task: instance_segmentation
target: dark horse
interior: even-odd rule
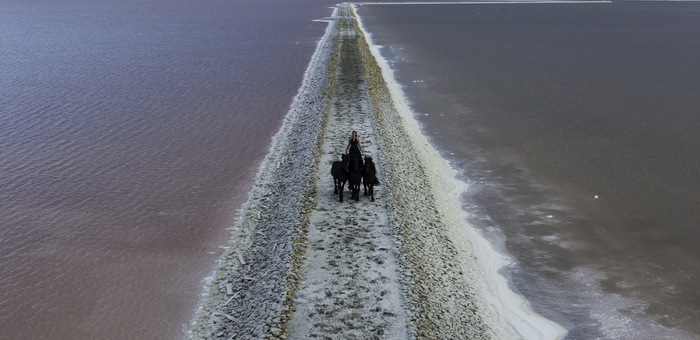
[[[345,184],[348,179],[348,154],[343,154],[341,158],[343,160],[333,162],[331,170],[331,173],[334,179],[334,184],[335,188],[334,190],[334,194],[339,194],[340,200],[338,201],[343,202],[343,192]]]
[[[362,158],[360,154],[350,154],[350,162],[348,170],[348,180],[350,188],[352,192],[351,200],[353,198],[357,201],[359,201],[359,197],[360,185],[362,178],[363,165]]]
[[[364,193],[364,197],[370,195],[372,203],[374,201],[373,190],[374,184],[379,184],[376,175],[376,168],[371,156],[366,156],[364,165],[363,170],[363,177]]]

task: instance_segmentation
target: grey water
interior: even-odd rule
[[[42,0],[1,0],[0,9],[0,237],[0,339],[181,339],[183,326],[189,322],[203,288],[200,280],[211,274],[240,204],[245,200],[259,166],[301,83],[306,68],[327,23],[315,21],[331,14],[333,2],[316,1],[180,0],[131,1]]]
[[[426,135],[471,187],[464,195],[464,209],[473,215],[470,220],[496,247],[514,258],[515,266],[500,271],[510,280],[512,289],[525,297],[536,312],[563,325],[568,331],[567,339],[700,339],[700,144],[700,2],[620,2],[616,3],[541,4],[361,5],[357,9],[366,27],[395,72]]]

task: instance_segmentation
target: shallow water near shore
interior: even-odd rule
[[[700,315],[697,290],[700,286],[697,207],[699,202],[697,115],[700,72],[694,58],[700,50],[697,37],[700,9],[697,3],[623,3],[609,4],[388,5],[359,5],[358,14],[396,73],[427,136],[471,186],[464,196],[465,209],[473,215],[470,221],[516,262],[501,272],[511,279],[512,287],[528,299],[536,311],[568,328],[568,339],[692,339],[700,335],[696,321]]]

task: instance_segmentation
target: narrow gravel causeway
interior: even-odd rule
[[[315,204],[308,233],[308,251],[295,301],[297,309],[287,327],[291,339],[407,339],[407,319],[402,301],[396,261],[391,232],[387,222],[388,212],[382,186],[375,187],[375,203],[360,192],[360,201],[351,200],[347,185],[344,194],[344,202],[339,202],[338,195],[333,193],[334,186],[330,171],[332,162],[338,160],[345,151],[351,131],[357,131],[363,147],[364,155],[372,156],[375,162],[379,161],[368,97],[361,62],[356,43],[356,34],[349,15],[341,12],[339,40],[339,57],[334,90],[319,165]]]
[[[230,228],[232,236],[209,283],[185,336],[189,339],[477,339],[519,338],[500,336],[503,327],[495,327],[492,309],[484,300],[484,283],[469,248],[462,236],[465,232],[458,201],[447,180],[451,174],[441,158],[428,145],[405,111],[398,111],[381,70],[348,3],[344,3],[335,9],[324,37],[319,43],[299,92],[256,177],[256,182],[240,212],[238,221]],[[360,194],[359,201],[352,200],[347,185],[342,203],[334,192],[331,166],[344,152],[352,131],[357,131],[365,156],[373,156],[381,185],[375,188],[375,202]]]

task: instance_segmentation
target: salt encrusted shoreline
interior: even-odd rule
[[[480,298],[481,288],[478,284],[479,275],[470,254],[458,251],[450,236],[449,223],[456,216],[448,216],[440,205],[450,191],[444,188],[447,174],[434,172],[428,164],[435,155],[427,155],[424,148],[417,148],[415,144],[425,141],[415,139],[416,132],[397,110],[381,69],[371,51],[353,12],[353,23],[358,34],[358,46],[362,60],[365,79],[373,108],[376,129],[382,152],[382,165],[387,177],[386,185],[391,193],[389,215],[401,265],[407,279],[403,283],[408,302],[409,319],[414,328],[412,332],[417,338],[434,339],[490,339],[499,337],[490,322],[491,313]],[[476,279],[468,280],[466,274],[472,274]]]
[[[345,32],[353,31],[364,73],[355,76],[364,79],[370,100],[377,150],[377,157],[388,218],[387,225],[398,265],[396,275],[407,321],[405,337],[424,339],[488,339],[501,337],[501,330],[492,325],[492,312],[481,298],[480,276],[470,254],[455,244],[451,228],[458,216],[453,216],[443,206],[446,192],[444,178],[446,174],[437,172],[428,165],[436,155],[426,154],[425,147],[415,145],[425,141],[415,138],[415,130],[397,110],[380,68],[373,56],[349,5],[344,4],[334,12],[325,36],[318,46],[296,99],[261,168],[247,203],[242,208],[240,220],[232,230],[231,245],[222,256],[215,276],[195,318],[188,339],[287,339],[287,327],[297,304],[306,302],[293,300],[298,290],[308,245],[307,237],[315,204],[317,177],[330,175],[317,172],[333,92],[340,32],[339,15],[353,24]],[[327,337],[342,338],[342,330],[335,330]]]
[[[473,326],[486,325],[494,338],[515,339],[560,339],[568,333],[562,326],[535,313],[524,298],[511,290],[505,278],[497,273],[501,268],[512,264],[512,259],[496,252],[491,244],[472,226],[466,222],[467,213],[462,210],[460,198],[469,185],[455,178],[456,173],[431,145],[422,133],[399,84],[395,80],[392,69],[381,56],[378,46],[369,44],[369,36],[358,40],[363,58],[363,64],[378,126],[384,120],[394,121],[379,129],[380,141],[392,141],[396,147],[393,151],[388,145],[385,149],[387,156],[399,158],[394,171],[403,171],[409,168],[401,165],[408,159],[415,162],[416,172],[406,171],[410,176],[399,174],[390,177],[398,182],[398,188],[390,190],[399,203],[391,209],[397,218],[394,223],[408,226],[405,232],[398,232],[407,241],[401,247],[401,253],[424,271],[411,277],[412,281],[407,289],[418,296],[411,307],[412,312],[417,309],[422,311],[418,319],[430,314],[430,308],[436,308],[436,314],[440,312],[439,301],[457,292],[465,297],[459,303],[476,307],[475,314],[479,321]],[[442,286],[437,281],[455,278],[460,282],[444,288],[443,293],[427,299],[436,303],[433,307],[426,307],[427,303],[422,301],[421,290],[431,293]],[[431,263],[442,261],[432,256],[423,256],[432,249],[447,259],[447,270],[436,276]],[[356,30],[366,35],[359,16],[355,22]],[[421,278],[429,282],[417,288],[414,283]],[[419,215],[424,219],[411,219],[410,213],[419,211]],[[412,192],[409,187],[416,182],[424,184]],[[402,154],[402,145],[410,145],[410,150]],[[435,242],[443,240],[445,245],[436,248]],[[449,271],[450,266],[457,271],[461,275]],[[432,332],[423,332],[432,338]],[[353,4],[353,6],[371,5],[369,4]],[[448,332],[447,336],[460,333]],[[414,258],[410,260],[412,250]]]
[[[300,267],[306,251],[306,232],[313,200],[320,148],[324,134],[337,61],[337,25],[334,18],[329,18],[329,25],[313,56],[302,85],[280,130],[274,139],[269,153],[263,162],[248,200],[242,207],[239,222],[231,229],[232,235],[230,246],[221,257],[215,276],[209,285],[209,292],[203,297],[187,339],[246,339],[279,336],[284,337],[284,326],[291,316],[293,306],[291,300],[296,290]]]

